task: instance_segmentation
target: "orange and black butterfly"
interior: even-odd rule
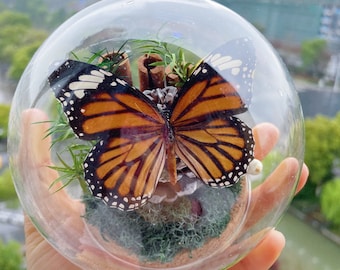
[[[224,187],[233,185],[247,170],[249,163],[254,159],[253,154],[254,143],[251,129],[236,116],[247,111],[247,95],[251,92],[255,62],[254,49],[249,39],[239,39],[227,43],[215,51],[198,65],[188,80],[175,95],[172,101],[161,108],[138,89],[129,85],[122,79],[96,66],[73,60],[67,60],[49,76],[49,81],[56,97],[61,103],[70,125],[76,135],[81,139],[98,141],[90,151],[83,164],[85,180],[94,196],[100,198],[111,207],[127,211],[136,209],[145,203],[153,194],[164,169],[168,172],[169,181],[175,184],[177,180],[176,159],[180,159],[196,177],[212,187]]]

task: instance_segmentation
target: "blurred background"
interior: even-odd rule
[[[294,200],[278,227],[287,237],[286,247],[278,262],[271,268],[277,270],[338,270],[340,263],[340,115],[340,43],[340,0],[306,0],[302,1],[290,0],[219,0],[218,2],[237,12],[255,26],[274,46],[286,64],[293,78],[300,97],[306,121],[306,146],[305,161],[310,169],[309,181],[303,190]],[[6,151],[7,126],[11,100],[21,75],[33,54],[50,33],[69,17],[97,0],[0,0],[0,270],[25,269],[24,250],[23,215],[11,179]]]

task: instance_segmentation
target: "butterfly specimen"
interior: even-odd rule
[[[100,198],[111,207],[127,211],[139,208],[152,196],[164,169],[167,173],[169,181],[174,184],[178,181],[177,174],[176,159],[180,159],[195,176],[211,187],[226,187],[235,184],[242,175],[246,174],[249,163],[254,159],[253,154],[254,143],[251,128],[236,116],[247,111],[248,97],[251,93],[255,62],[254,49],[250,41],[245,38],[228,42],[216,50],[199,64],[181,88],[169,87],[166,97],[171,100],[160,105],[153,101],[146,95],[117,76],[94,65],[72,60],[67,60],[49,76],[49,82],[56,97],[61,103],[70,126],[80,139],[97,141],[83,163],[85,180],[94,196]]]

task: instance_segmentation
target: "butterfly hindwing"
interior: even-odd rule
[[[251,129],[241,120],[232,116],[224,118],[217,118],[213,120],[208,120],[203,122],[195,127],[186,129],[182,128],[176,133],[176,139],[175,152],[195,174],[207,184],[213,187],[219,187],[230,186],[236,183],[242,175],[246,174],[248,164],[253,160],[253,151],[254,143]]]
[[[105,203],[111,207],[127,211],[136,209],[145,203],[152,195],[164,166],[165,158],[165,151],[163,142],[153,133],[145,135],[143,139],[128,136],[99,141],[91,150],[84,163],[85,180],[94,196],[102,199]]]
[[[85,179],[93,195],[102,199],[111,207],[127,210],[132,210],[144,203],[152,194],[164,165],[165,153],[162,132],[164,124],[164,120],[155,107],[144,95],[111,73],[89,64],[71,60],[67,60],[64,64],[59,67],[49,78],[50,85],[61,104],[71,127],[78,137],[85,140],[99,140],[89,153],[84,163]]]

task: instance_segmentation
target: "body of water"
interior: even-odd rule
[[[312,227],[291,214],[287,213],[281,221],[278,228],[286,237],[286,246],[282,254],[278,263],[278,270],[340,270],[340,246],[324,236]]]

